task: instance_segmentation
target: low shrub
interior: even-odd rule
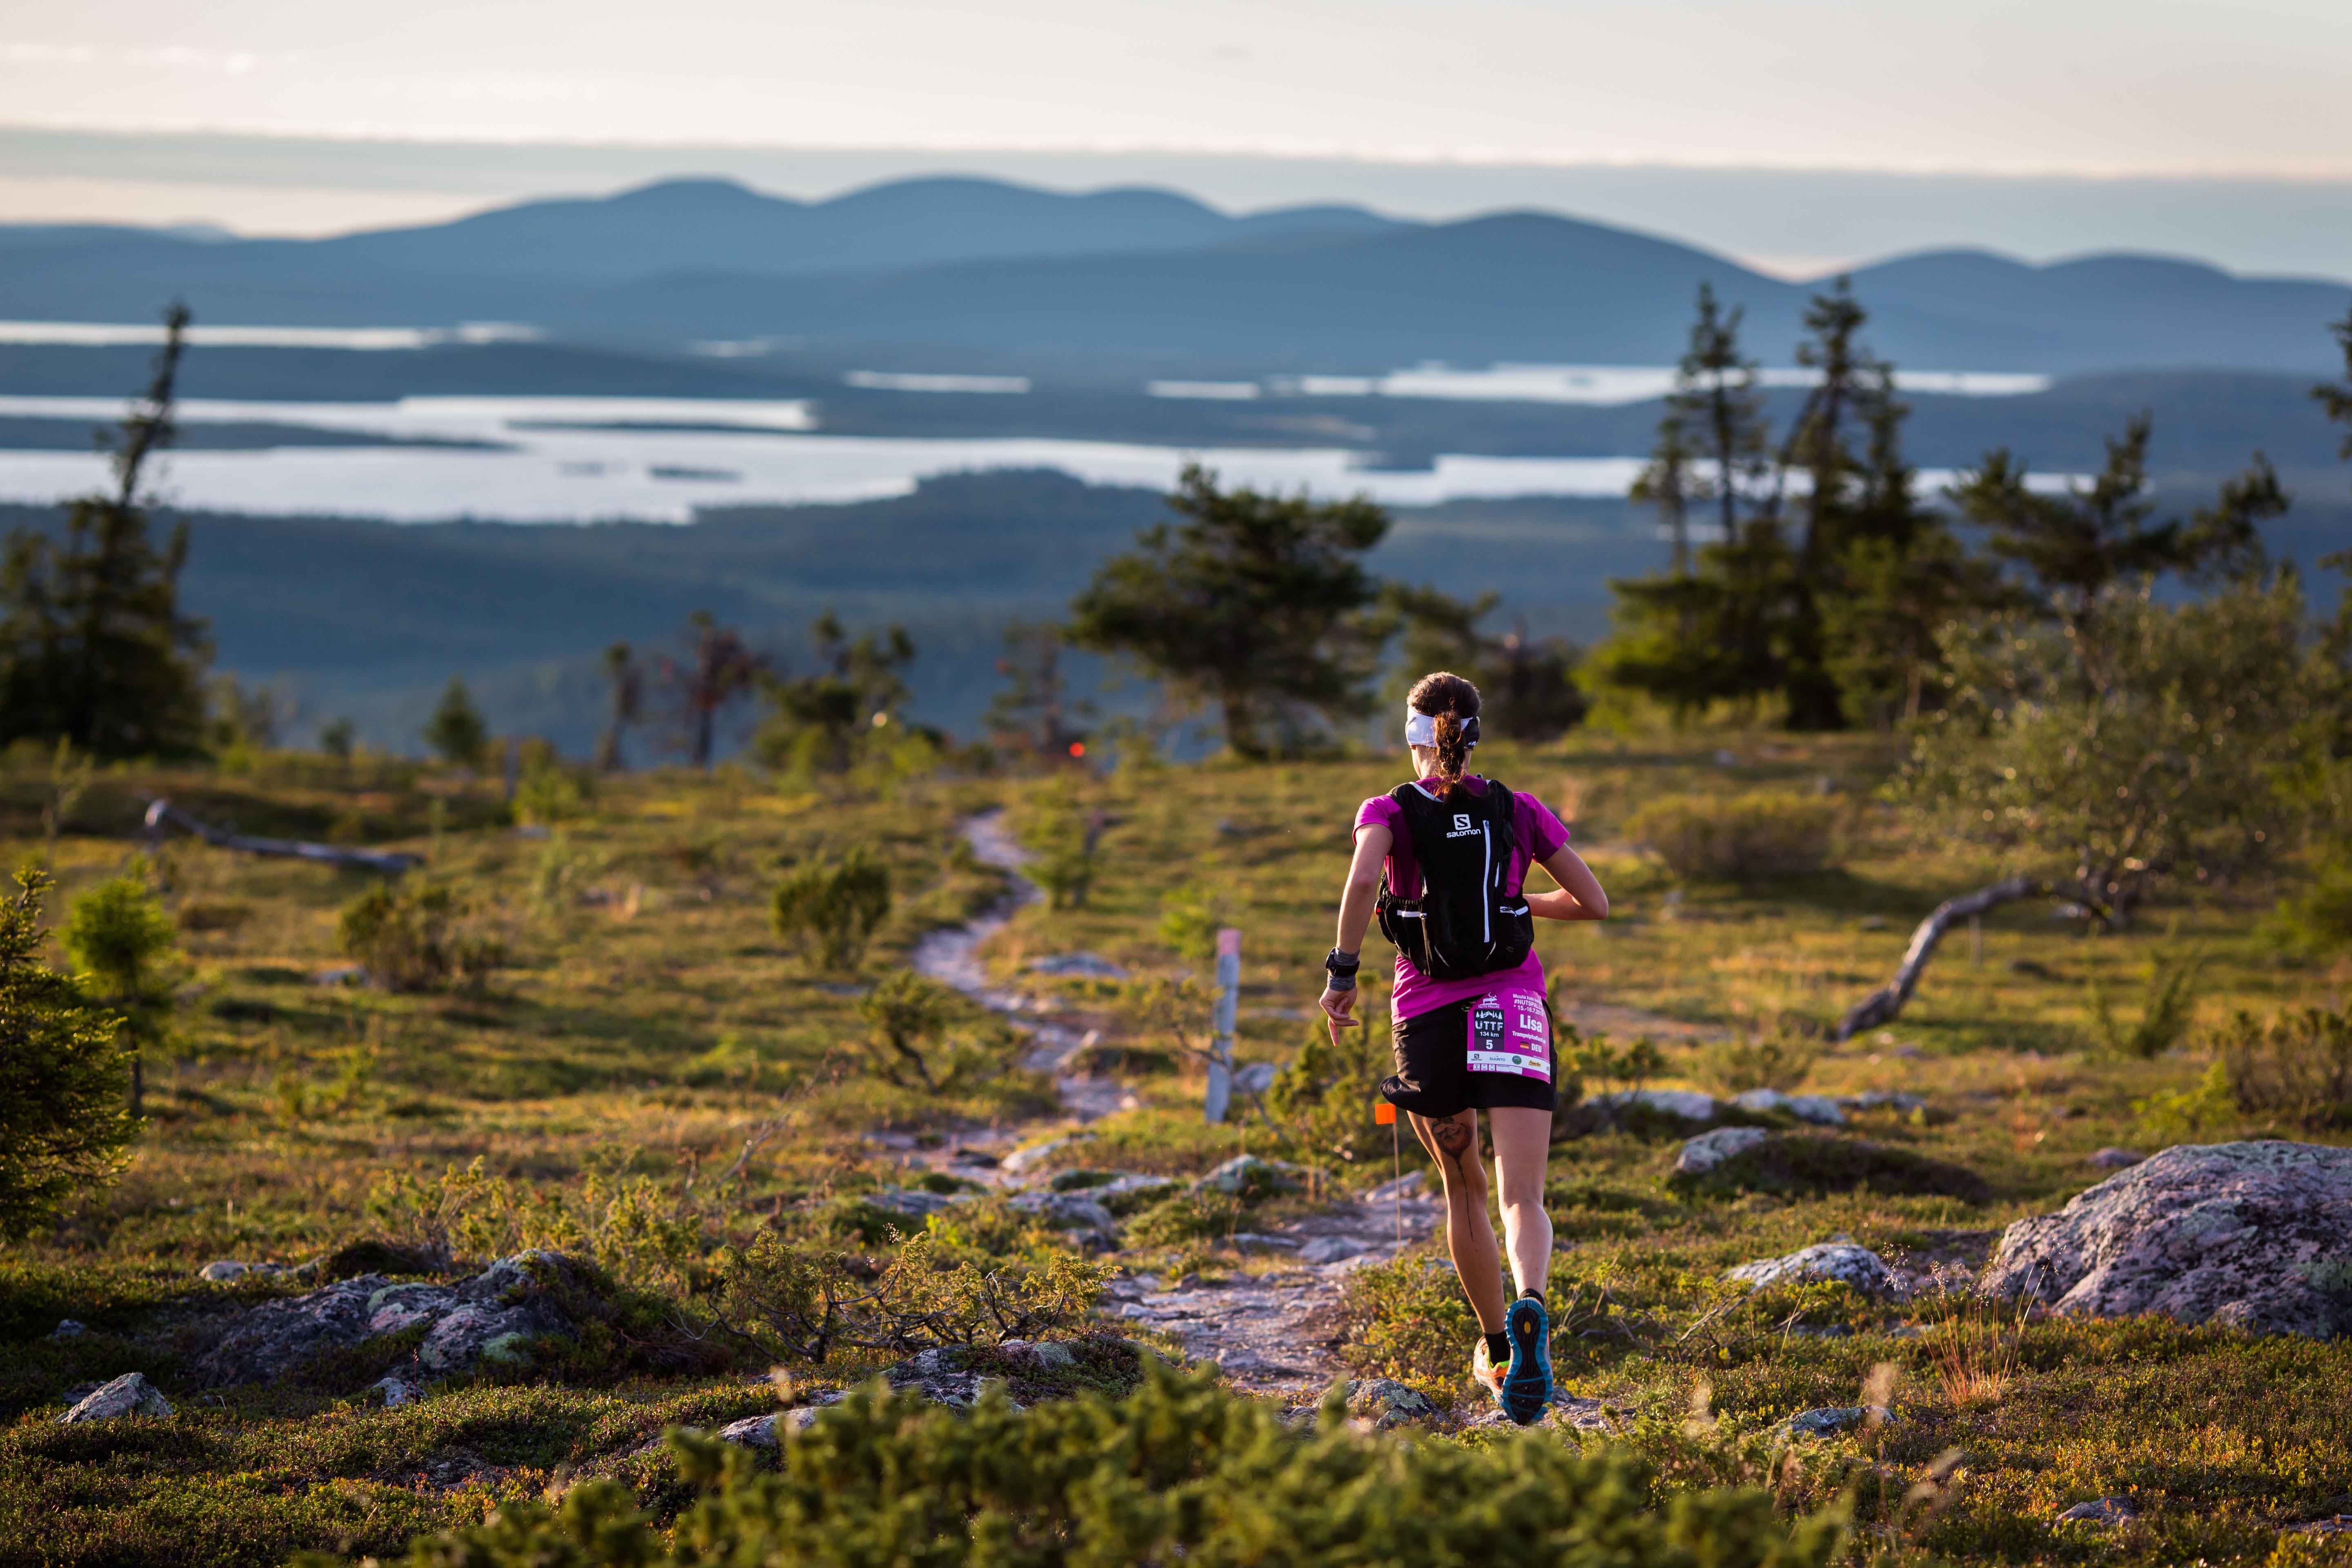
[[[1656,800],[1636,811],[1624,825],[1627,836],[1656,855],[1680,879],[1706,881],[1744,881],[1768,877],[1818,872],[1832,864],[1838,807],[1829,800],[1785,792],[1765,792],[1729,797],[1678,796]]]
[[[2284,1010],[2266,1023],[2241,1011],[2219,1035],[2215,1042],[2231,1095],[2241,1110],[2282,1120],[2311,1131],[2352,1126],[2352,1011],[2310,1008]]]
[[[1617,1449],[1590,1454],[1536,1435],[1479,1447],[1418,1443],[1352,1432],[1334,1397],[1311,1432],[1290,1431],[1272,1405],[1225,1392],[1213,1378],[1150,1368],[1143,1387],[1122,1402],[1091,1394],[1021,1410],[993,1395],[962,1416],[869,1385],[784,1447],[772,1471],[742,1449],[683,1431],[671,1437],[682,1477],[701,1494],[665,1534],[616,1482],[588,1482],[551,1503],[509,1503],[478,1525],[417,1542],[410,1568],[491,1568],[559,1563],[570,1568],[649,1568],[723,1562],[802,1568],[871,1563],[1049,1565],[1181,1562],[1192,1565],[1475,1562],[1704,1563],[1726,1568],[1826,1564],[1843,1546],[1843,1519],[1830,1510],[1783,1521],[1762,1489],[1720,1489],[1665,1495],[1642,1460]]]
[[[837,1347],[906,1353],[934,1346],[992,1345],[1013,1338],[1036,1339],[1070,1331],[1087,1321],[1109,1276],[1109,1267],[1057,1248],[1034,1262],[979,1259],[926,1230],[906,1239],[895,1257],[880,1262],[794,1241],[765,1229],[747,1247],[724,1250],[717,1258],[718,1283],[709,1300],[724,1331],[740,1342],[776,1360],[822,1364]]]
[[[341,951],[362,966],[373,983],[392,992],[477,988],[509,957],[502,942],[482,926],[461,897],[447,885],[413,877],[395,883],[378,883],[347,904],[341,912],[338,928]]]
[[[2088,990],[2095,1034],[2101,1047],[2110,1053],[2148,1061],[2163,1055],[2179,1042],[2191,1026],[2195,1009],[2197,976],[2203,962],[2201,955],[2193,953],[2169,964],[2150,960],[2140,1017],[2127,1028],[2116,1018],[2107,994],[2095,973],[2089,978]]]
[[[1819,1043],[1784,1033],[1752,1039],[1716,1041],[1701,1050],[1697,1074],[1707,1086],[1722,1093],[1736,1094],[1759,1088],[1793,1092],[1809,1078],[1822,1053]]]
[[[1391,1377],[1427,1392],[1449,1394],[1466,1380],[1470,1356],[1480,1330],[1453,1269],[1441,1259],[1409,1256],[1349,1270],[1341,1286],[1341,1316],[1345,1328],[1339,1355],[1350,1369],[1365,1375]]]
[[[1223,1238],[1243,1228],[1250,1206],[1243,1197],[1210,1190],[1185,1193],[1163,1200],[1138,1213],[1124,1227],[1123,1237],[1129,1247],[1174,1247],[1192,1241]]]
[[[793,871],[776,889],[772,904],[772,925],[778,935],[828,971],[845,972],[856,969],[873,935],[891,909],[892,892],[888,868],[867,846],[853,847],[837,864],[810,863]]]

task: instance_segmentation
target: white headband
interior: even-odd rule
[[[1420,712],[1408,707],[1405,736],[1408,746],[1434,747],[1437,743],[1435,716]],[[1468,732],[1468,744],[1474,748],[1477,742],[1476,720],[1473,718],[1465,722],[1465,727]]]

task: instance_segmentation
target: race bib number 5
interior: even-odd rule
[[[1542,994],[1532,990],[1507,990],[1485,994],[1468,1010],[1468,1069],[1473,1072],[1514,1073],[1549,1081],[1551,1078],[1549,1022]]]

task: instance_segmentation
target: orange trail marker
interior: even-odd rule
[[[1397,1120],[1396,1107],[1391,1103],[1384,1100],[1377,1103],[1374,1109],[1374,1120],[1376,1125],[1393,1125]]]

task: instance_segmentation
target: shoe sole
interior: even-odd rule
[[[1497,1398],[1507,1415],[1518,1425],[1530,1426],[1540,1420],[1548,1408],[1554,1387],[1549,1359],[1549,1313],[1529,1299],[1523,1298],[1512,1305],[1507,1316],[1507,1328],[1512,1345],[1512,1358]]]

